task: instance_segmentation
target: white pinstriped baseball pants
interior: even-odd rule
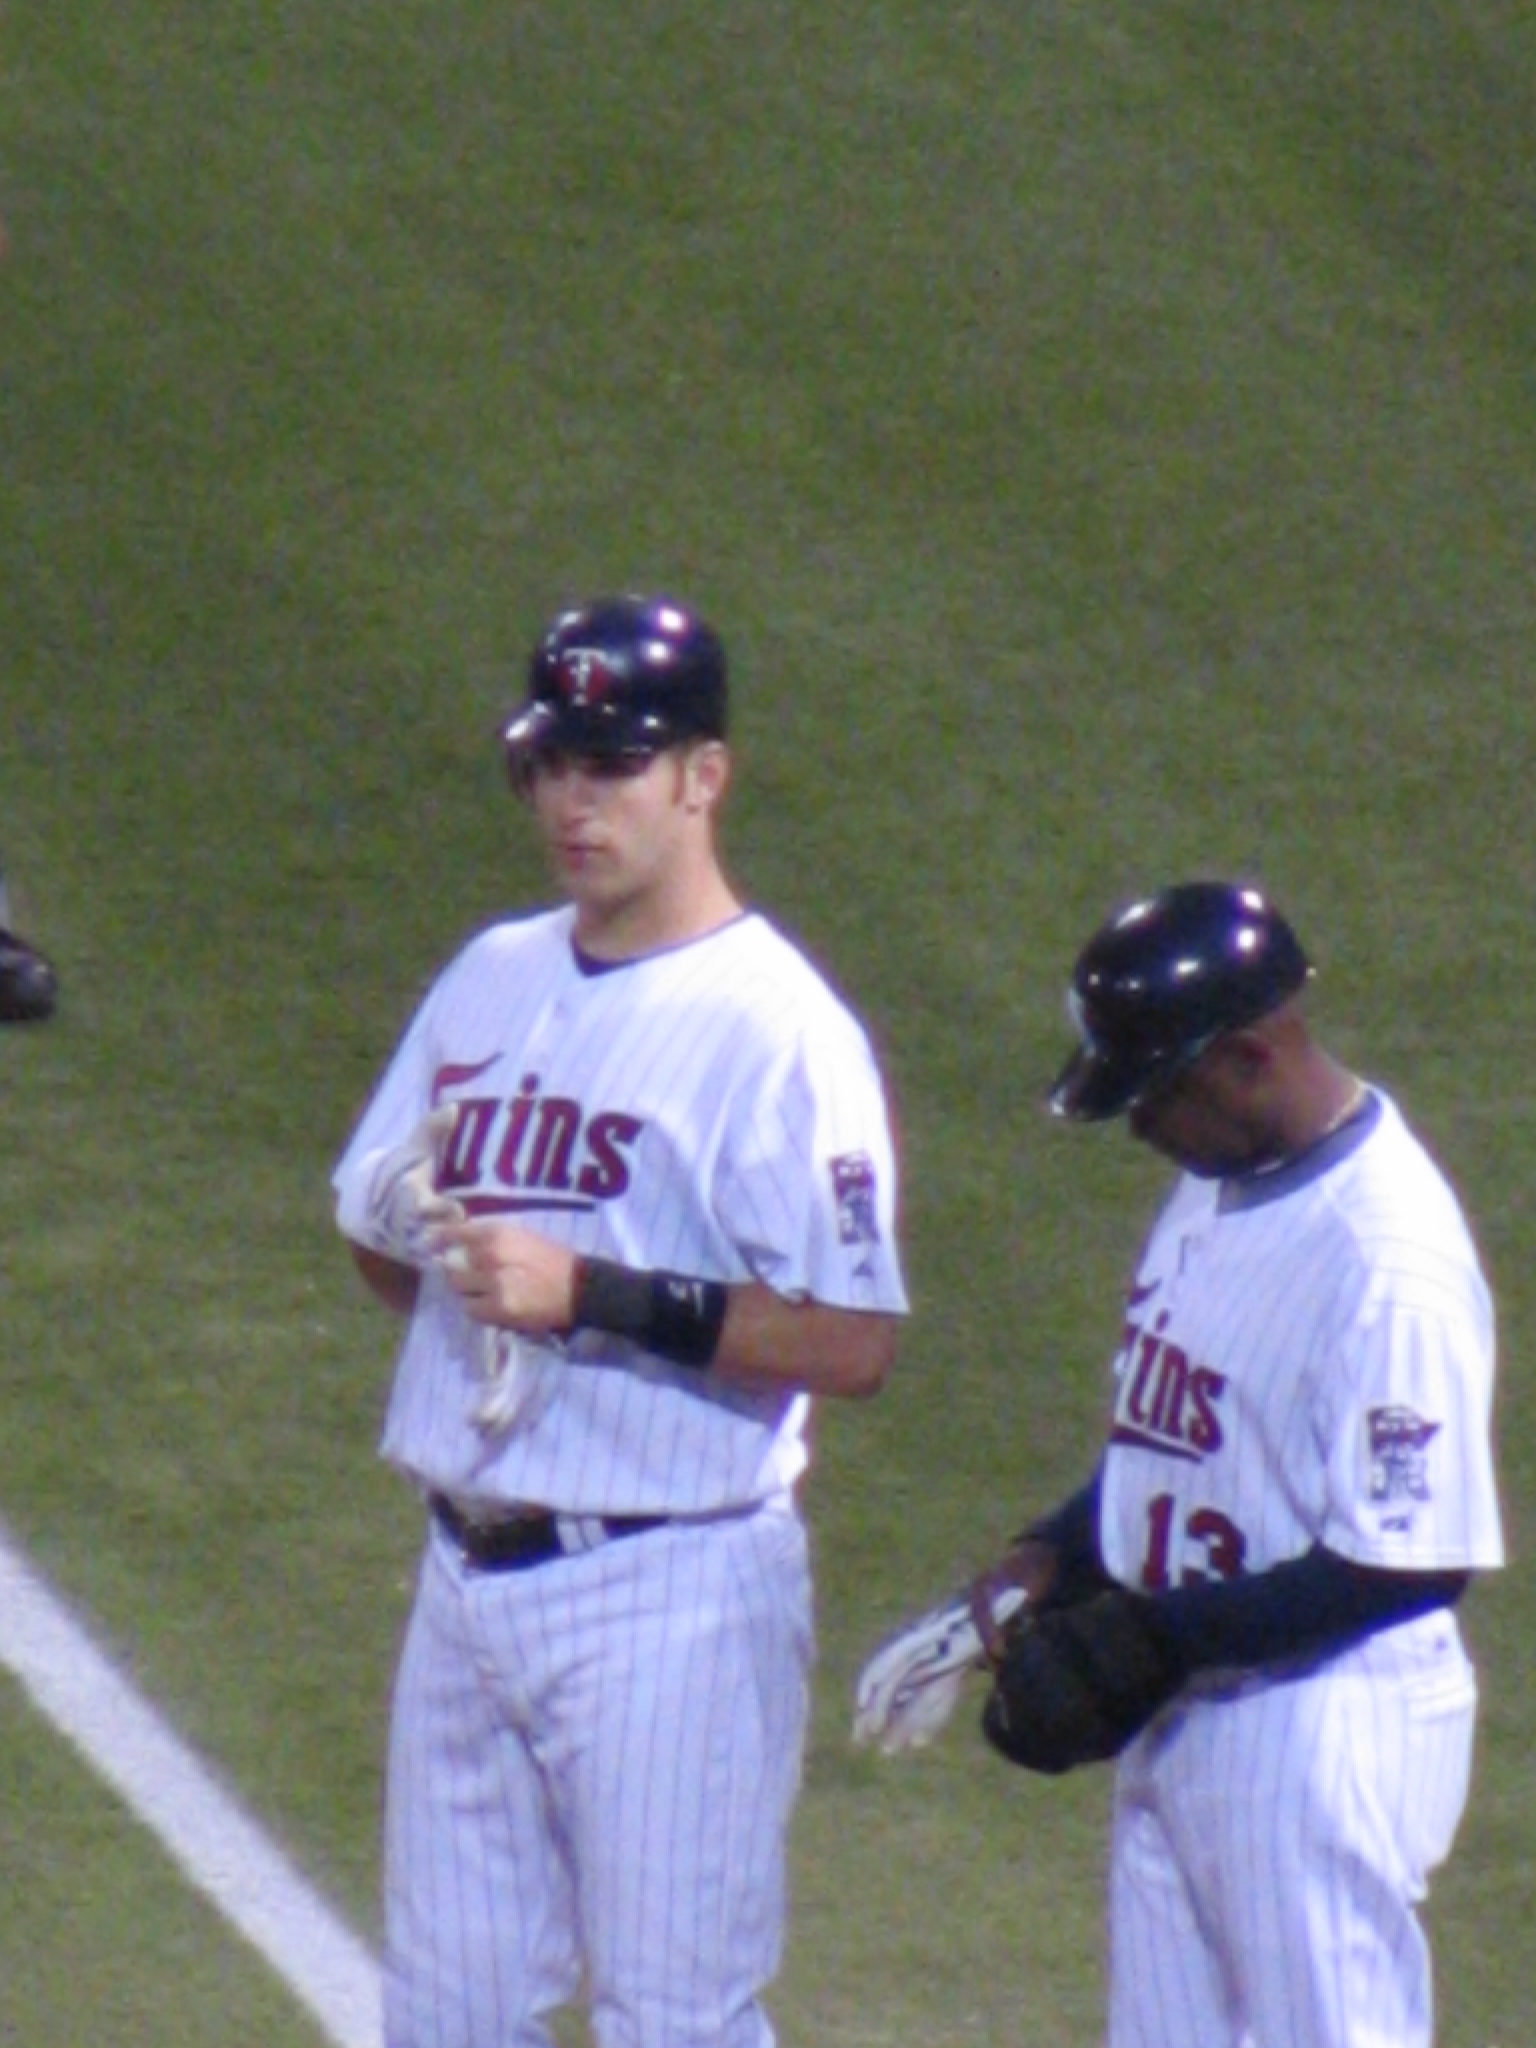
[[[1117,1781],[1110,1886],[1110,2048],[1429,2048],[1433,2035],[1431,1960],[1415,1908],[1425,1895],[1429,1873],[1448,1853],[1467,1798],[1476,1703],[1472,1671],[1457,1650],[1440,1670],[1395,1679],[1329,1670],[1166,1713],[1123,1757]]]
[[[468,1572],[440,1532],[430,1537],[396,1680],[385,1823],[385,2037],[389,2048],[551,2048],[547,2015],[583,1991],[600,2048],[773,2048],[759,1993],[777,1969],[782,1945],[786,1832],[799,1782],[813,1635],[805,1530],[789,1512],[769,1510],[702,1524],[676,1524],[516,1572]]]

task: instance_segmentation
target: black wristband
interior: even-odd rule
[[[635,1269],[601,1258],[579,1257],[576,1268],[573,1327],[600,1330],[633,1340],[638,1346],[676,1364],[699,1370],[707,1368],[716,1354],[728,1304],[728,1290],[724,1283],[666,1272]]]

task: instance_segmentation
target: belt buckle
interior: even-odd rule
[[[604,1518],[600,1515],[575,1515],[556,1513],[553,1518],[557,1540],[563,1553],[567,1555],[581,1554],[602,1547],[611,1539]]]
[[[463,1562],[477,1569],[491,1569],[491,1554],[499,1532],[543,1520],[542,1516],[516,1513],[499,1514],[488,1504],[471,1503],[445,1494],[436,1494],[432,1503],[435,1517]]]

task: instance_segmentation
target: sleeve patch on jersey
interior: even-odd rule
[[[1372,1503],[1427,1501],[1430,1497],[1425,1448],[1439,1431],[1442,1424],[1425,1419],[1405,1405],[1386,1405],[1368,1409],[1366,1417],[1369,1467],[1368,1492]]]
[[[875,1170],[869,1156],[861,1151],[834,1157],[830,1163],[837,1210],[839,1240],[845,1245],[872,1244],[880,1242],[877,1211]]]

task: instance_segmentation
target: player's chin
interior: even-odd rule
[[[614,890],[613,862],[601,849],[588,846],[555,847],[552,853],[552,864],[557,881],[567,895],[577,902],[601,903]]]
[[[1181,1156],[1169,1151],[1168,1155],[1183,1171],[1196,1178],[1215,1181],[1240,1177],[1258,1172],[1273,1162],[1263,1155],[1250,1152],[1213,1152]]]
[[[1127,1125],[1131,1136],[1138,1144],[1181,1167],[1189,1166],[1186,1148],[1169,1138],[1152,1115],[1137,1106],[1128,1114]]]
[[[1139,1128],[1133,1121],[1132,1132],[1138,1142],[1168,1161],[1181,1171],[1196,1178],[1216,1180],[1228,1177],[1241,1169],[1241,1162],[1235,1161],[1224,1154],[1200,1151],[1161,1136],[1150,1130]]]

